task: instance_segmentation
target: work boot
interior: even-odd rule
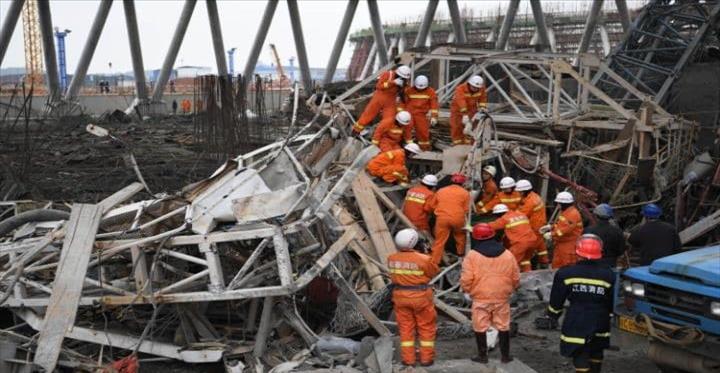
[[[601,372],[602,360],[601,360],[598,362],[591,360],[590,367],[590,373],[599,373]]]
[[[485,332],[476,332],[475,334],[478,351],[478,356],[471,359],[472,361],[477,362],[483,364],[488,364],[487,345],[487,337]]]
[[[499,341],[501,353],[501,363],[507,363],[513,361],[513,359],[510,355],[510,335],[509,331],[499,331]]]

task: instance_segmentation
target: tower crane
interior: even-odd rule
[[[281,85],[284,84],[288,84],[290,83],[288,77],[285,73],[284,69],[282,65],[281,60],[278,53],[275,45],[271,43],[270,42],[269,46],[273,55],[273,57],[275,61],[276,68],[278,75],[279,76]]]
[[[26,0],[23,7],[22,14],[24,45],[26,72],[26,83],[34,85],[37,89],[43,82],[43,53],[41,43],[41,37],[39,25],[39,17],[37,5],[37,0]]]

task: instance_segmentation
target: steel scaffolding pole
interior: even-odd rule
[[[74,99],[77,95],[84,82],[89,65],[92,59],[112,5],[112,0],[102,0],[99,5],[98,9],[80,58],[74,75],[67,92],[65,96],[65,100],[70,101]]]
[[[517,13],[519,6],[520,0],[511,0],[508,6],[508,9],[503,21],[496,44],[495,48],[499,50],[505,50],[509,39],[510,32],[514,23],[514,19]]]
[[[219,76],[227,75],[228,73],[227,63],[225,57],[225,51],[217,4],[216,0],[206,0],[206,4],[212,37],[214,52]]]
[[[169,79],[183,39],[196,4],[197,0],[186,0],[167,53],[165,58],[158,78],[155,84],[152,99],[154,101],[161,101],[164,93],[164,89]]]
[[[388,50],[383,30],[378,7],[377,0],[368,0],[367,2],[373,31],[375,40],[375,44],[377,48],[377,54],[379,59],[382,66],[386,65],[388,62]]]
[[[23,7],[25,0],[15,0],[11,2],[0,31],[0,64],[2,64],[3,59],[12,36]]]
[[[308,60],[306,47],[302,28],[302,24],[297,2],[297,0],[287,0],[288,9],[290,17],[299,65],[302,76],[302,82],[306,95],[310,95],[313,89],[313,83]]]
[[[359,0],[350,0],[347,5],[333,48],[326,70],[323,81],[323,85],[329,84],[332,80],[336,70],[338,62],[348,35],[351,24],[359,2]]]
[[[377,43],[373,42],[368,54],[360,76],[359,80],[363,80],[370,75],[376,58],[377,52]]]
[[[629,12],[627,5],[626,0],[615,0],[616,6],[625,35],[628,33],[631,27],[631,20]]]
[[[462,44],[467,43],[467,38],[465,28],[462,20],[457,2],[457,0],[447,0],[450,15],[454,32],[456,36],[456,41]]]
[[[543,49],[551,47],[551,44],[548,32],[542,7],[540,0],[530,0],[532,10],[536,26]]]
[[[414,44],[415,49],[416,48],[425,46],[426,40],[430,30],[439,2],[439,0],[430,0],[427,7],[416,37]]]
[[[262,47],[265,41],[266,36],[276,9],[278,4],[278,0],[270,0],[267,4],[257,33],[256,33],[255,38],[244,69],[243,76],[243,89],[245,89],[252,78],[257,61]]]
[[[136,88],[136,95],[138,99],[144,101],[148,99],[143,59],[136,14],[134,0],[123,0],[123,6],[130,49]]]
[[[60,84],[57,61],[56,49],[55,49],[52,19],[49,2],[47,1],[38,1],[38,14],[43,47],[44,60],[46,69],[48,90],[48,97],[50,102],[55,102],[61,97]]]
[[[602,8],[603,0],[593,0],[591,8],[589,12],[584,31],[582,35],[581,39],[577,53],[583,53],[587,52],[597,25],[598,18]]]

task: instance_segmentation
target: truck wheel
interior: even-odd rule
[[[675,368],[670,367],[661,365],[657,365],[657,366],[662,373],[683,373],[686,372]]]

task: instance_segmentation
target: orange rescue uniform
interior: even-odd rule
[[[394,118],[384,118],[375,130],[372,137],[372,143],[378,146],[383,153],[391,150],[402,148],[401,143],[403,140],[407,143],[412,143],[412,123],[407,125],[399,125]]]
[[[487,204],[494,199],[498,191],[497,185],[494,180],[491,178],[483,182],[483,188],[481,198],[476,204],[476,211],[481,211],[485,206]]]
[[[552,264],[553,269],[557,269],[577,263],[577,257],[575,253],[575,246],[577,240],[583,232],[583,225],[581,215],[575,206],[571,206],[561,212],[556,222],[552,226],[551,231],[554,248]]]
[[[486,203],[481,207],[477,208],[477,211],[481,214],[483,214],[491,212],[494,206],[498,204],[505,204],[509,210],[517,210],[520,204],[522,198],[519,192],[513,190],[510,194],[502,191],[496,193],[493,199]]]
[[[408,171],[405,166],[405,154],[403,148],[381,153],[376,156],[368,163],[367,170],[373,176],[382,178],[385,182],[392,183],[401,182],[399,183],[404,183],[408,182]]]
[[[530,191],[521,201],[518,211],[528,216],[533,232],[537,235],[537,240],[535,246],[535,253],[538,257],[538,262],[542,264],[548,264],[548,253],[545,241],[539,231],[541,227],[547,224],[546,208],[542,198],[537,193]]]
[[[515,256],[516,260],[519,265],[522,272],[526,272],[531,270],[531,264],[530,260],[532,257],[536,240],[536,236],[531,227],[528,217],[521,213],[516,211],[510,210],[499,218],[492,222],[488,223],[495,231],[504,230],[504,236],[503,240],[506,248]]]
[[[462,119],[463,115],[468,115],[471,119],[477,113],[478,109],[487,107],[487,95],[486,88],[482,87],[473,93],[470,89],[470,85],[466,82],[458,86],[455,90],[451,104],[450,127],[451,138],[454,145],[461,144],[471,144],[472,140],[463,133],[463,126]]]
[[[399,77],[394,71],[386,71],[380,75],[376,84],[376,88],[370,101],[365,108],[363,112],[353,127],[354,132],[359,133],[363,131],[375,118],[382,111],[382,119],[394,118],[397,111],[398,94],[401,89],[393,81]]]
[[[438,266],[432,261],[430,256],[414,251],[401,251],[389,256],[387,261],[393,288],[392,297],[400,338],[401,357],[404,364],[414,365],[416,361],[415,342],[415,334],[417,330],[420,347],[420,363],[431,363],[434,359],[434,348],[436,333],[436,312],[433,301],[433,290],[428,284],[439,271]]]
[[[420,184],[411,188],[407,191],[402,210],[404,215],[413,223],[418,230],[425,231],[430,231],[429,216],[430,209],[428,201],[434,196],[434,192],[424,185]]]
[[[444,252],[446,243],[452,233],[456,244],[456,251],[458,255],[462,256],[465,250],[466,236],[463,230],[466,219],[466,215],[469,210],[470,196],[469,192],[459,185],[454,184],[442,188],[437,191],[430,202],[430,207],[436,216],[436,220],[434,228],[434,234],[435,240],[432,247],[431,255],[434,263],[439,264],[442,259]]]
[[[439,109],[438,98],[434,89],[430,87],[420,90],[413,87],[408,87],[405,91],[406,102],[404,106],[407,111],[411,113],[416,137],[419,145],[422,150],[431,150],[430,133],[430,124],[427,115],[429,112],[431,117],[437,119],[439,114]]]

